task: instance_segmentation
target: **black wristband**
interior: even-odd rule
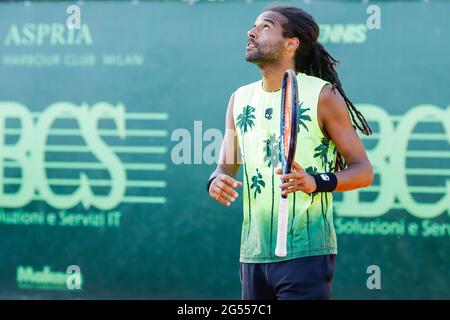
[[[327,173],[314,174],[312,175],[314,178],[316,182],[317,188],[315,192],[332,192],[336,189],[337,183],[337,179],[335,174],[331,172],[327,172]]]
[[[206,189],[207,193],[209,193],[209,189],[212,182],[217,176],[213,176],[215,177],[210,178],[207,183],[206,185]]]

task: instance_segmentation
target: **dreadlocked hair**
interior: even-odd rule
[[[345,101],[348,110],[351,118],[354,129],[358,129],[367,136],[372,134],[372,131],[364,117],[361,113],[348,98],[343,90],[341,82],[335,69],[339,62],[329,54],[322,44],[317,41],[319,34],[319,27],[313,17],[300,8],[289,6],[273,6],[268,8],[269,11],[277,12],[285,17],[287,21],[283,26],[283,37],[297,37],[300,41],[300,45],[296,52],[295,63],[296,71],[320,78],[331,83],[333,92],[336,88]],[[336,165],[335,170],[342,170],[348,165],[340,153],[336,150]]]

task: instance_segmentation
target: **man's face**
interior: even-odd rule
[[[282,25],[285,21],[286,18],[277,12],[267,11],[259,15],[255,22],[255,25],[248,32],[248,41],[245,59],[250,62],[257,64],[258,67],[277,60],[283,55],[285,39],[282,34],[283,32]]]

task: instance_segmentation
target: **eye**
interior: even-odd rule
[[[270,29],[270,26],[268,24],[264,24],[263,27],[263,29]]]

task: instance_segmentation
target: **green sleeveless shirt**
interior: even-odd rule
[[[274,174],[274,169],[280,165],[280,112],[281,90],[274,92],[266,92],[262,87],[262,80],[239,88],[235,93],[233,111],[233,115],[237,132],[244,173],[243,190],[243,220],[241,238],[240,263],[262,263],[282,261],[307,256],[337,253],[336,236],[333,221],[332,193],[318,193],[308,194],[301,191],[289,194],[289,218],[286,257],[277,257],[275,253],[280,192],[280,180],[278,175]],[[325,138],[318,124],[317,109],[320,92],[327,83],[319,78],[300,73],[297,75],[299,95],[298,125],[299,129],[295,159],[309,174],[334,171],[336,158],[335,143]]]

